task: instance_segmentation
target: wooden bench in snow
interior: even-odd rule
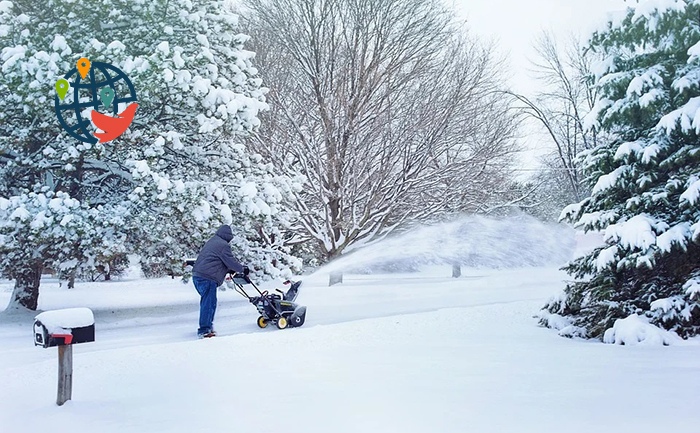
[[[39,314],[35,317],[34,328],[34,344],[45,348],[58,346],[58,382],[57,405],[61,406],[72,397],[72,345],[80,343],[91,342],[95,341],[94,324],[94,316],[91,310],[87,308],[73,308],[69,309],[47,311]]]

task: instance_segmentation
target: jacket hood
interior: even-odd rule
[[[228,243],[229,242],[233,239],[233,235],[231,227],[228,225],[223,225],[217,230],[216,235],[217,235],[223,239]]]

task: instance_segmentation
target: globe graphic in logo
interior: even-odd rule
[[[78,61],[77,67],[72,69],[60,80],[56,83],[55,109],[58,121],[65,131],[73,137],[87,143],[107,142],[115,138],[125,131],[131,123],[135,111],[138,106],[135,88],[124,72],[111,64],[100,62],[91,62],[84,58]],[[105,132],[97,132],[98,129]]]

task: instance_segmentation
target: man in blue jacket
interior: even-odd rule
[[[216,334],[213,328],[213,321],[217,305],[217,297],[216,293],[218,286],[222,285],[227,273],[232,272],[242,273],[248,275],[249,271],[248,267],[241,265],[233,255],[229,242],[234,238],[230,225],[222,225],[213,237],[206,242],[199,255],[193,267],[193,282],[196,289],[201,296],[198,334],[199,338],[206,338],[215,336]]]

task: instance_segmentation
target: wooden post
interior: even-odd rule
[[[343,275],[342,271],[334,271],[336,272],[331,272],[329,276],[329,286],[331,286],[335,284],[338,284],[343,282]]]
[[[459,278],[461,275],[461,266],[460,264],[455,262],[452,266],[452,277],[455,278]]]
[[[57,405],[61,406],[72,397],[72,376],[73,368],[72,345],[63,345],[58,347],[58,382]]]

